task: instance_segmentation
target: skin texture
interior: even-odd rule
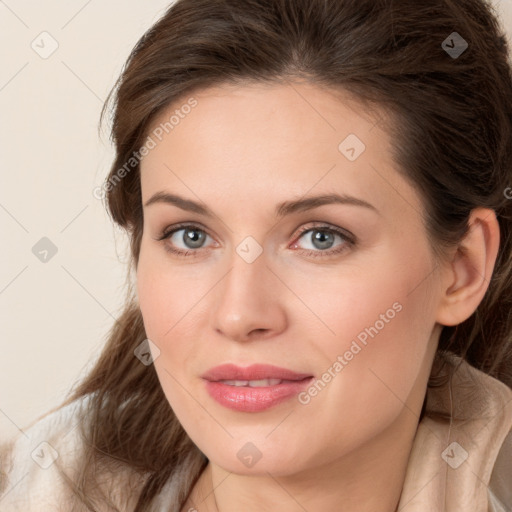
[[[138,297],[148,338],[154,343],[155,367],[166,397],[188,434],[210,461],[182,510],[217,511],[266,511],[341,510],[392,512],[396,509],[442,325],[456,325],[472,314],[485,293],[496,256],[500,235],[493,211],[476,209],[462,250],[455,248],[442,263],[435,260],[423,225],[421,195],[394,169],[386,132],[351,97],[305,83],[274,85],[219,86],[193,94],[198,104],[145,156],[140,166],[143,204],[158,192],[167,192],[207,205],[215,215],[210,218],[160,201],[144,207],[144,231],[137,273]],[[267,363],[314,375],[318,380],[368,327],[377,326],[377,331],[323,389],[304,404],[295,397],[260,413],[238,412],[223,407],[209,396],[200,375],[216,365]],[[367,201],[377,210],[349,204],[329,204],[277,218],[274,212],[277,203],[330,193],[345,194]],[[202,246],[185,246],[183,229],[159,241],[163,231],[181,222],[194,223],[206,236]],[[367,148],[352,162],[337,147],[350,134],[355,134]],[[314,227],[326,236],[329,226],[344,229],[357,239],[353,245],[335,234],[323,245],[311,237]],[[263,252],[250,264],[235,250],[248,237],[253,237]],[[262,455],[252,467],[245,466],[236,454],[250,441]],[[154,129],[186,101],[164,111],[153,123]],[[188,257],[169,253],[165,246],[190,251]]]

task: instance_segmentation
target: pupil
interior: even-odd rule
[[[313,241],[316,246],[315,242],[319,244],[320,246],[316,248],[323,248],[321,249],[329,248],[332,244],[334,235],[331,233],[326,232],[322,231],[313,231],[314,236],[313,237]]]
[[[186,244],[190,242],[192,243],[192,247],[195,248],[200,247],[204,237],[204,234],[196,230],[186,230],[184,236],[184,240]]]

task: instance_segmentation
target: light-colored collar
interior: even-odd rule
[[[490,494],[494,496],[491,483],[491,493],[489,486],[491,479],[498,481],[500,476],[493,473],[495,463],[501,450],[508,450],[508,455],[512,458],[512,390],[502,382],[478,370],[457,356],[447,355],[447,365],[460,363],[450,384],[437,388],[428,388],[425,415],[419,423],[410,455],[404,484],[398,508],[399,512],[439,512],[504,510],[502,508],[489,506]],[[509,472],[507,482],[512,482],[512,476]]]

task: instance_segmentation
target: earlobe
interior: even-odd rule
[[[450,261],[444,264],[442,283],[442,294],[439,305],[437,320],[441,325],[450,326],[458,325],[472,315],[482,300],[488,288],[498,253],[500,237],[499,225],[494,211],[486,208],[477,208],[472,211],[469,220],[469,229],[466,235],[459,245]]]

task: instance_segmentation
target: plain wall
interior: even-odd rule
[[[0,41],[2,45],[2,65],[0,71],[0,156],[1,170],[0,193],[0,220],[3,262],[0,268],[0,425],[1,439],[9,437],[35,418],[60,402],[73,384],[99,355],[109,328],[117,317],[123,300],[126,269],[126,241],[112,225],[101,201],[94,197],[93,190],[102,184],[113,158],[107,132],[98,135],[97,128],[102,105],[132,48],[143,33],[168,8],[169,0],[133,1],[108,1],[34,2],[13,0],[0,3]],[[495,1],[508,33],[512,34],[512,1]],[[56,43],[59,47],[48,56]]]

